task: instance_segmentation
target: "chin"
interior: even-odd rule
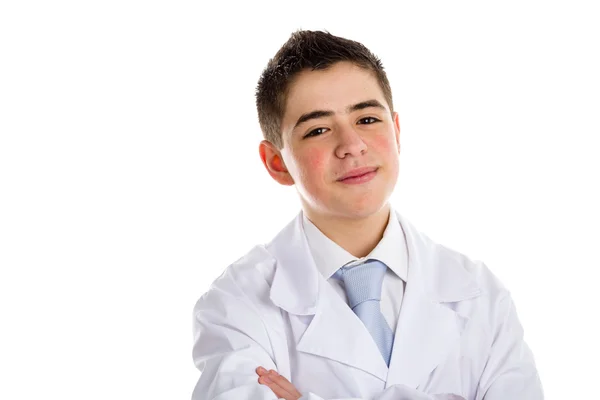
[[[356,202],[352,204],[347,203],[345,204],[338,204],[336,208],[338,211],[338,213],[348,218],[355,219],[363,219],[371,216],[375,214],[381,210],[387,203],[387,198],[383,198],[379,201],[375,201],[371,198],[364,202]]]
[[[367,218],[375,214],[385,207],[391,194],[389,188],[378,187],[374,187],[365,193],[347,193],[342,194],[338,193],[331,193],[327,196],[301,196],[301,200],[305,207],[312,210],[314,213],[335,218],[362,219]]]

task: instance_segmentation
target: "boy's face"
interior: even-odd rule
[[[309,216],[320,215],[326,217],[348,218],[352,219],[368,217],[378,211],[384,206],[394,189],[399,171],[400,131],[398,113],[391,114],[374,73],[347,62],[338,62],[328,69],[314,71],[306,70],[297,75],[289,88],[285,113],[282,122],[283,148],[280,152],[269,142],[263,141],[259,147],[261,158],[271,176],[282,185],[296,185],[304,210]],[[352,171],[363,167],[377,168],[369,180],[361,183],[339,180]]]

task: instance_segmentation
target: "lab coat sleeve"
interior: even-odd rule
[[[266,329],[258,312],[234,280],[232,271],[226,271],[197,302],[194,308],[193,328],[194,340],[192,355],[195,364],[201,373],[192,395],[192,400],[276,400],[275,394],[266,386],[258,383],[257,367],[262,366],[267,369],[277,369],[274,363],[269,339]]]
[[[522,326],[518,318],[515,306],[509,293],[507,293],[499,302],[498,310],[496,314],[496,321],[493,332],[494,337],[490,352],[482,375],[480,379],[476,396],[476,400],[544,400],[543,392],[540,379],[537,371],[532,352],[524,340],[524,334]]]

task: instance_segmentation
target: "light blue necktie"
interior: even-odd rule
[[[381,291],[384,276],[387,269],[386,265],[380,261],[373,259],[369,259],[362,263],[354,266],[346,267],[341,267],[332,277],[343,281],[348,299],[349,305],[355,313],[364,324],[372,336],[389,368],[390,357],[393,341],[393,334],[380,309]]]

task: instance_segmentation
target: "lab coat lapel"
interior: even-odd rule
[[[297,345],[297,350],[305,353],[309,353],[343,363],[371,374],[385,382],[387,376],[388,368],[375,342],[363,323],[323,278],[320,282],[321,290],[321,297],[318,303],[318,309],[311,323]]]
[[[331,287],[315,266],[302,226],[301,213],[280,232],[266,248],[276,259],[276,269],[270,293],[271,301],[289,313],[291,327],[302,333],[296,345],[297,351],[336,361],[367,372],[384,381],[386,380],[388,369],[372,337],[362,322]],[[307,327],[305,321],[310,321]]]
[[[453,348],[459,345],[460,336],[468,319],[458,314],[449,307],[450,303],[475,297],[480,294],[480,290],[472,276],[466,271],[457,258],[444,257],[445,253],[428,238],[416,230],[408,221],[398,214],[398,218],[405,234],[409,259],[406,289],[401,308],[394,341],[386,387],[398,384],[403,384],[416,389],[439,364],[443,362]]]

